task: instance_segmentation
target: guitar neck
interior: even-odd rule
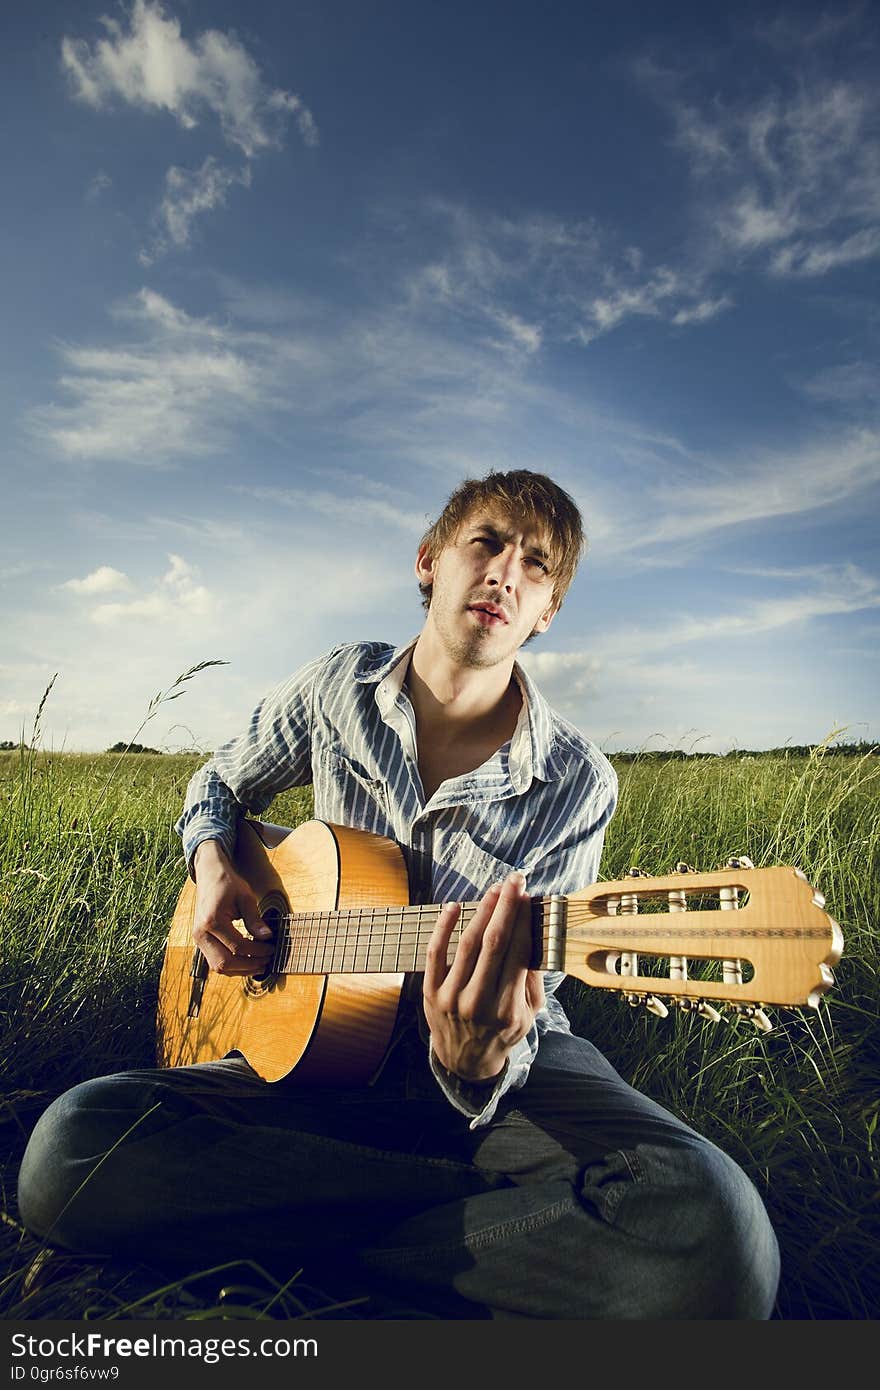
[[[356,908],[327,912],[300,912],[284,916],[279,925],[273,974],[392,974],[424,971],[428,944],[442,909],[439,904]],[[549,906],[536,897],[531,904],[532,948],[529,968],[553,968],[548,963],[552,956]],[[470,923],[479,904],[461,905],[461,914],[451,936],[452,949]]]

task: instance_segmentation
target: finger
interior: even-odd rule
[[[528,1006],[534,1015],[545,1005],[546,999],[543,970],[529,970],[527,974],[526,989],[526,998]]]
[[[503,885],[499,883],[491,886],[477,906],[461,935],[446,980],[447,992],[457,994],[468,984],[472,977],[482,950],[484,935],[496,909]]]
[[[211,968],[218,971],[230,973],[257,973],[263,969],[271,958],[274,950],[273,942],[253,940],[239,931],[229,921],[210,919],[193,930],[193,937]]]
[[[525,896],[525,880],[522,874],[516,871],[509,875],[502,885],[493,913],[483,933],[480,953],[471,980],[475,1003],[499,997],[501,990],[520,980],[523,988],[528,967],[528,945],[520,924],[521,906]]]
[[[448,971],[448,950],[453,932],[461,916],[462,906],[456,902],[448,902],[442,907],[427,946],[423,988],[426,992],[435,993],[445,981]]]
[[[248,932],[256,938],[265,940],[273,936],[272,928],[261,916],[256,898],[252,895],[241,895],[240,902],[241,917]]]

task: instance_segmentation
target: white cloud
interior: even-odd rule
[[[201,620],[214,616],[217,608],[216,600],[204,585],[197,582],[197,571],[179,555],[168,554],[169,567],[151,592],[126,602],[100,604],[90,612],[89,617],[95,624],[106,625],[131,621],[181,624],[186,625],[194,619]]]
[[[663,265],[651,267],[639,246],[611,247],[611,238],[593,222],[570,223],[533,215],[516,219],[477,214],[459,204],[430,199],[421,210],[431,218],[430,234],[435,237],[438,223],[447,223],[449,239],[445,252],[410,272],[406,287],[411,308],[423,315],[438,307],[461,320],[486,319],[505,331],[493,344],[528,359],[550,341],[577,341],[586,345],[633,316],[665,320],[680,327],[703,324],[730,307],[732,300],[727,294],[706,293],[706,271],[690,264],[685,270]]]
[[[591,693],[596,689],[598,677],[605,664],[604,659],[583,651],[539,651],[529,648],[519,653],[518,660],[542,688],[564,689],[569,695]]]
[[[86,191],[86,199],[89,201],[95,201],[100,198],[104,191],[112,186],[112,179],[105,171],[101,170],[94,175],[90,181]]]
[[[204,30],[192,42],[182,37],[180,21],[167,14],[158,0],[134,0],[125,23],[102,16],[106,36],[91,45],[84,39],[66,37],[62,41],[61,60],[76,99],[100,111],[120,101],[147,111],[169,113],[184,129],[193,131],[206,116],[217,120],[224,140],[243,153],[246,163],[240,172],[225,166],[210,154],[196,170],[172,166],[166,173],[164,195],[152,218],[162,229],[152,244],[139,252],[140,263],[148,266],[171,248],[184,249],[190,245],[193,219],[223,205],[232,185],[250,185],[250,162],[264,150],[283,147],[287,124],[294,117],[303,141],[312,147],[318,143],[318,128],[311,113],[296,94],[267,86],[257,65],[236,37],[215,29]],[[88,196],[95,198],[111,179],[102,172],[91,185]]]
[[[703,297],[703,275],[697,270],[688,275],[661,265],[647,279],[628,276],[625,284],[621,272],[607,272],[605,279],[613,288],[584,304],[586,322],[577,333],[582,341],[589,342],[600,333],[615,327],[626,318],[636,316],[667,319],[677,327],[708,322],[732,305],[731,296]]]
[[[675,549],[673,543],[700,540],[724,528],[745,523],[755,524],[784,516],[793,516],[851,502],[868,488],[880,482],[880,432],[862,428],[791,451],[767,452],[759,460],[716,461],[717,481],[657,486],[649,490],[650,505],[643,505],[639,528],[607,538],[607,554],[655,548]]]
[[[241,172],[221,165],[210,155],[198,170],[188,170],[173,166],[167,171],[165,181],[165,194],[158,211],[157,218],[171,242],[180,247],[189,246],[193,221],[198,216],[225,204],[227,193],[233,185],[248,187],[251,181],[250,169],[246,166]],[[164,249],[165,242],[161,237],[153,251]]]
[[[756,702],[755,690],[765,685],[777,691],[786,673],[773,667],[773,650],[767,667],[767,639],[779,646],[789,635],[802,644],[811,624],[826,619],[880,611],[880,581],[855,566],[825,566],[817,573],[804,568],[766,573],[767,578],[806,585],[799,592],[744,601],[723,611],[681,612],[668,622],[631,623],[595,633],[586,647],[546,652],[529,646],[519,658],[550,700],[584,727],[596,729],[596,719],[621,721],[615,725],[619,746],[632,747],[657,736],[677,747],[688,747],[689,735],[680,732],[681,721],[698,717],[704,726],[740,722],[740,709]],[[756,746],[798,738],[792,720],[796,712],[791,702],[780,701],[778,711],[751,711],[751,728],[763,728]],[[665,728],[665,733],[653,734],[641,724],[646,707]],[[828,659],[817,637],[813,649],[817,680]],[[778,714],[789,721],[782,734],[771,729]],[[801,703],[813,706],[813,718],[818,716],[822,698],[805,699]],[[814,741],[825,730],[820,727],[807,736]]]
[[[863,401],[875,407],[880,403],[880,366],[874,362],[857,361],[826,368],[818,372],[801,384],[802,389],[816,400],[841,404],[856,404]]]
[[[110,566],[101,566],[81,579],[72,579],[65,582],[61,587],[77,594],[90,595],[130,589],[132,583],[124,573]]]
[[[30,428],[65,458],[131,460],[156,465],[178,457],[204,455],[224,447],[232,422],[266,402],[272,393],[274,369],[265,339],[238,333],[186,314],[161,296],[145,289],[117,309],[116,317],[139,328],[143,341],[98,348],[63,345],[59,350],[66,368],[58,384],[71,399],[69,404],[53,404],[33,410],[29,418]]]
[[[823,26],[808,30],[791,23],[758,31],[754,37],[780,47],[785,32],[786,62],[756,97],[729,94],[705,81],[704,70],[712,71],[712,55],[706,54],[704,64],[686,73],[645,59],[633,65],[634,74],[668,112],[675,129],[674,143],[688,155],[695,188],[695,210],[704,227],[700,257],[712,275],[729,272],[729,248],[776,276],[816,277],[880,256],[880,92],[870,65],[870,43],[859,49],[857,17],[846,22],[852,60],[842,78],[831,68],[835,58],[817,38]],[[748,39],[740,38],[743,67],[755,58]]]
[[[500,440],[500,426],[509,438],[535,392],[521,368],[533,356],[531,334],[524,318],[508,328],[525,342],[521,348],[502,353],[482,336],[462,342],[446,325],[429,327],[408,302],[402,305],[386,294],[379,309],[355,317],[329,308],[308,323],[249,329],[235,323],[190,315],[162,295],[145,289],[113,309],[113,317],[126,333],[120,341],[99,346],[61,345],[64,370],[59,381],[61,399],[29,412],[30,431],[62,457],[157,465],[226,451],[243,421],[264,434],[274,428],[273,411],[314,423],[346,444],[407,457],[411,465],[431,457],[435,467],[470,467],[476,448],[493,447],[490,465],[498,462],[510,445]]]
[[[676,311],[671,320],[674,325],[679,326],[706,322],[733,306],[734,301],[730,295],[723,295],[717,298],[701,300],[693,305]]]
[[[727,209],[722,230],[725,238],[739,248],[751,251],[785,239],[798,230],[799,220],[794,208],[787,205],[772,206],[762,202],[760,195],[754,188],[749,188],[734,196]]]
[[[261,502],[267,502],[301,511],[311,510],[338,521],[345,520],[360,525],[372,522],[383,527],[390,526],[419,537],[427,527],[424,515],[401,510],[399,504],[352,492],[350,479],[345,494],[317,488],[282,488],[263,486],[250,487],[237,485],[231,490],[237,493],[250,496]]]
[[[208,113],[218,118],[224,138],[250,158],[265,148],[280,145],[286,118],[294,114],[305,142],[314,145],[319,137],[313,118],[297,95],[267,87],[253,59],[235,37],[215,29],[206,29],[191,42],[182,36],[180,22],[151,0],[134,0],[126,25],[106,16],[101,19],[107,35],[91,45],[84,39],[65,37],[62,42],[62,66],[69,75],[76,98],[99,110],[118,98],[137,107],[170,113],[185,129],[193,129]]]
[[[796,240],[775,254],[770,263],[769,268],[774,275],[811,277],[823,275],[838,267],[852,265],[873,259],[880,254],[880,226],[865,229],[836,243],[821,241],[811,244],[802,240]]]

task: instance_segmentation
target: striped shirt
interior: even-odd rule
[[[222,746],[189,782],[183,813],[176,825],[191,873],[194,852],[203,839],[216,838],[232,856],[238,820],[244,811],[261,816],[281,790],[312,783],[316,818],[377,833],[398,842],[406,862],[412,902],[473,901],[515,869],[526,875],[526,891],[534,896],[573,892],[597,880],[605,829],[617,802],[616,772],[600,750],[551,708],[519,664],[513,671],[523,699],[513,737],[478,768],[445,781],[426,800],[418,769],[415,715],[404,684],[415,639],[398,649],[376,642],[345,644],[316,659],[271,691],[255,710],[245,733]],[[569,1023],[555,994],[563,972],[545,973],[546,1002],[527,1035],[513,1048],[501,1084],[477,1113],[452,1090],[431,1060],[435,1077],[454,1105],[472,1115],[472,1128],[490,1121],[502,1093],[524,1083],[544,1031],[569,1031]]]

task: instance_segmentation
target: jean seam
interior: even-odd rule
[[[622,1201],[629,1189],[629,1185],[622,1181],[618,1181],[605,1192],[602,1207],[602,1214],[609,1227],[615,1220]],[[637,1152],[620,1149],[614,1151],[623,1161],[629,1171],[632,1182],[637,1184],[645,1182],[645,1174],[638,1156]]]
[[[378,1256],[383,1259],[392,1258],[401,1265],[417,1263],[423,1266],[426,1256],[453,1256],[461,1251],[473,1252],[484,1250],[499,1240],[506,1240],[515,1235],[526,1234],[551,1224],[571,1209],[571,1202],[563,1200],[555,1202],[541,1211],[528,1216],[493,1224],[469,1235],[464,1235],[461,1240],[442,1244],[374,1248],[366,1254],[371,1263]]]

